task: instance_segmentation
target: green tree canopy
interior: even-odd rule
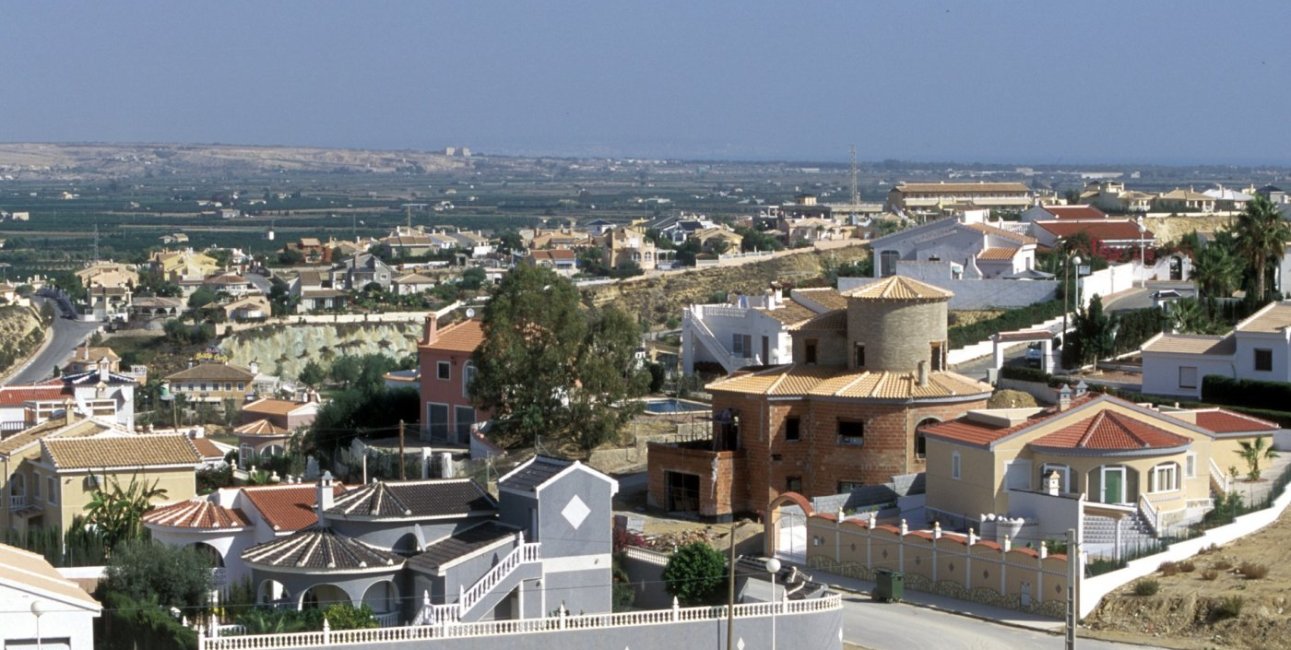
[[[506,276],[484,309],[482,322],[485,338],[473,356],[478,371],[470,391],[477,406],[492,412],[495,437],[505,445],[524,446],[533,444],[541,438],[550,442],[577,442],[586,449],[613,435],[641,407],[629,398],[642,395],[648,386],[648,374],[635,357],[640,332],[632,319],[615,308],[583,311],[575,287],[549,269],[528,265],[519,265]]]
[[[138,540],[125,543],[114,548],[102,589],[124,595],[134,600],[155,602],[163,607],[174,607],[186,610],[205,607],[211,588],[211,560],[208,556],[193,548],[172,546],[147,540]]]
[[[302,369],[298,377],[299,381],[312,388],[316,388],[321,385],[326,377],[326,373],[321,365],[317,361],[310,359]]]
[[[713,595],[725,581],[727,572],[723,555],[705,542],[692,542],[677,549],[669,560],[662,573],[668,592],[677,598],[682,605],[695,605],[702,604]]]
[[[1101,296],[1095,294],[1087,307],[1079,310],[1073,324],[1073,329],[1063,350],[1063,362],[1069,367],[1086,365],[1111,355],[1114,350],[1114,319],[1103,310]]]
[[[216,292],[207,287],[200,287],[191,295],[188,301],[188,306],[193,309],[199,309],[215,301],[218,298]]]

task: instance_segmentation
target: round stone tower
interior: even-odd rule
[[[849,368],[870,371],[912,372],[945,370],[945,357],[947,350],[947,332],[948,302],[953,293],[904,276],[891,276],[880,281],[848,292],[848,343],[850,351]]]

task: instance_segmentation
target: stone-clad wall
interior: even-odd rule
[[[906,531],[892,525],[876,525],[869,519],[851,519],[838,523],[836,515],[814,514],[807,518],[807,563],[812,568],[871,581],[877,569],[903,572],[907,589],[936,593],[966,600],[1060,617],[1064,612],[1067,581],[1067,556],[1060,554],[1050,554],[1035,548],[1011,547],[958,534],[923,531]]]

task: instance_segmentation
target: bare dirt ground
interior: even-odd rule
[[[1135,596],[1134,582],[1108,596],[1086,622],[1091,630],[1090,636],[1110,640],[1179,648],[1291,648],[1291,510],[1276,522],[1258,533],[1192,558],[1194,569],[1167,576],[1159,572],[1148,578],[1159,582],[1159,593],[1149,596]],[[1264,579],[1251,579],[1239,574],[1243,561],[1267,566],[1268,574]],[[1224,617],[1224,603],[1240,602],[1240,612],[1234,617]]]

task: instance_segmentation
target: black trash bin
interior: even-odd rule
[[[903,573],[886,569],[877,569],[876,574],[876,587],[873,593],[873,599],[882,602],[899,602],[903,599],[904,583]]]

